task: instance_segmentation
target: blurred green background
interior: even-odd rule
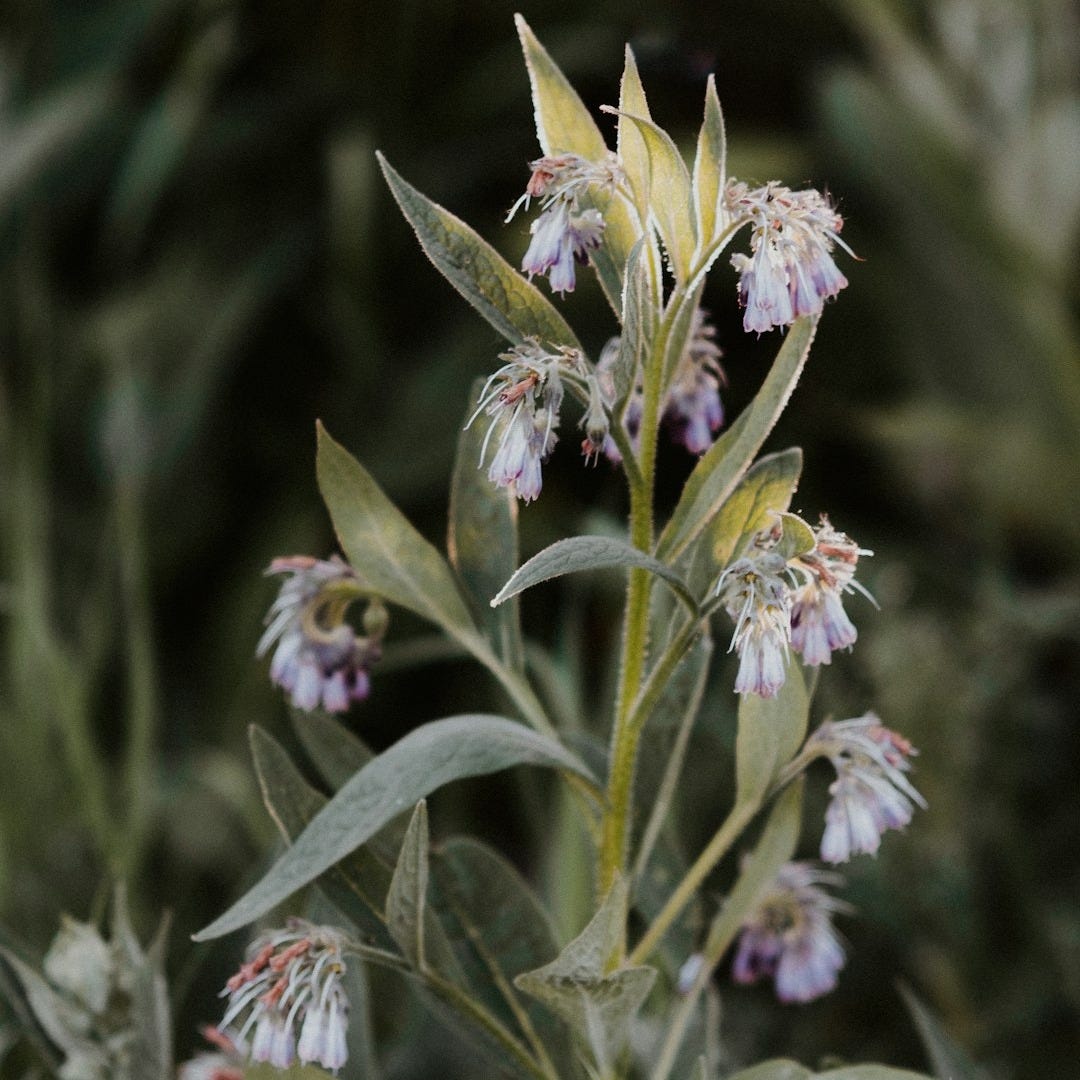
[[[125,877],[146,931],[164,907],[174,911],[171,962],[182,1057],[240,945],[191,947],[187,939],[259,872],[274,840],[247,761],[245,729],[254,721],[289,739],[287,708],[252,655],[274,586],[259,575],[274,554],[328,554],[333,543],[314,483],[314,418],[357,454],[426,534],[441,542],[453,449],[473,378],[493,370],[500,343],[428,266],[373,167],[376,147],[414,184],[474,225],[515,262],[525,247],[526,222],[501,225],[537,153],[526,80],[510,15],[518,7],[592,107],[616,100],[624,40],[634,46],[655,117],[689,147],[699,122],[705,75],[715,70],[736,176],[828,188],[848,221],[843,235],[865,261],[843,264],[852,286],[826,314],[807,373],[769,446],[803,445],[807,464],[795,508],[831,520],[877,553],[862,575],[882,609],[853,601],[859,646],[822,675],[817,714],[855,715],[871,707],[921,749],[916,780],[931,809],[846,873],[859,916],[844,923],[851,954],[837,993],[805,1009],[774,1007],[767,991],[725,989],[721,1037],[733,1063],[769,1053],[925,1065],[895,984],[906,980],[994,1078],[1072,1076],[1080,1051],[1080,386],[1076,255],[1080,209],[1080,31],[1067,0],[927,0],[724,4],[620,3],[151,0],[7,0],[0,15],[0,915],[4,939],[30,955],[46,946],[64,909],[84,919],[99,911],[113,876]],[[385,668],[349,722],[379,748],[422,720],[500,702],[463,662],[433,661],[416,680],[401,643],[426,630],[398,613]],[[529,600],[564,682],[585,686],[599,712],[605,680],[579,668],[584,642],[603,647],[618,609],[617,580],[580,580]],[[577,528],[610,528],[624,507],[617,473],[580,469],[567,433],[538,503],[522,511],[524,554]],[[730,665],[718,662],[690,761],[716,760],[716,774],[687,782],[680,815],[705,837],[720,818],[734,725]],[[437,836],[466,823],[497,841],[535,878],[542,860],[522,806],[490,807],[516,790],[494,784],[434,804]],[[721,266],[706,294],[725,352],[730,416],[751,398],[777,342],[742,335],[732,275]],[[615,327],[598,290],[585,285],[565,303],[593,356]],[[387,1051],[387,1077],[425,1076],[414,1040],[412,1055]],[[668,501],[691,463],[672,448],[662,456]],[[387,1025],[387,1046],[411,1034]]]

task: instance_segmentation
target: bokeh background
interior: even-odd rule
[[[7,0],[0,12],[0,921],[3,941],[32,957],[47,945],[62,911],[93,918],[119,876],[147,935],[164,908],[174,913],[170,958],[180,1055],[190,1047],[240,943],[193,947],[187,939],[263,868],[275,841],[247,760],[246,727],[256,722],[289,740],[287,708],[252,655],[274,587],[260,573],[275,554],[328,554],[333,540],[314,485],[314,418],[358,455],[425,534],[441,539],[453,450],[473,378],[493,370],[500,342],[429,267],[379,179],[372,151],[519,260],[528,226],[501,223],[538,151],[511,13],[519,7],[591,106],[616,101],[624,40],[633,44],[657,120],[691,146],[708,71],[715,71],[736,176],[828,188],[847,219],[844,236],[864,261],[843,263],[852,285],[827,312],[805,377],[769,446],[803,445],[807,464],[796,507],[831,519],[876,553],[863,574],[881,609],[854,601],[860,644],[822,676],[817,714],[855,715],[872,706],[920,747],[916,782],[931,804],[906,833],[848,869],[850,959],[836,994],[805,1009],[774,1007],[766,990],[725,990],[721,1036],[732,1063],[768,1053],[926,1064],[896,984],[912,987],[993,1078],[1073,1076],[1080,1053],[1080,387],[1076,254],[1080,203],[1080,32],[1068,0],[758,0],[745,4],[614,3],[376,0]],[[378,748],[422,720],[500,702],[466,663],[438,655],[424,627],[399,614],[373,696],[348,721]],[[600,717],[609,683],[584,657],[603,650],[618,614],[618,580],[605,578],[542,591],[528,602],[561,682],[583,686]],[[521,514],[525,555],[572,530],[613,528],[624,506],[616,472],[580,469],[570,446],[554,456],[541,500]],[[718,662],[690,760],[716,763],[687,782],[679,814],[692,847],[722,816],[733,735],[731,668]],[[534,877],[555,881],[517,788],[494,783],[437,802],[434,831],[476,827]],[[751,397],[778,342],[741,335],[733,276],[720,269],[706,295],[725,351],[730,415]],[[424,1028],[414,1015],[406,1024],[383,1020],[387,1078],[422,1076]],[[614,327],[597,289],[583,286],[565,305],[594,355]],[[673,449],[664,453],[664,499],[672,500],[690,463]]]

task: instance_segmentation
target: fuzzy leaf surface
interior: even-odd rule
[[[426,803],[422,798],[417,804],[406,831],[386,898],[386,914],[388,930],[414,968],[422,971],[425,965],[424,923],[429,872],[429,839]]]
[[[319,486],[343,552],[363,584],[390,601],[421,615],[459,639],[474,633],[474,624],[446,559],[406,520],[363,466],[319,425],[317,469]]]
[[[468,225],[410,185],[379,155],[378,160],[390,189],[402,212],[412,226],[423,249],[435,266],[458,292],[501,334],[512,343],[518,344],[531,336],[551,345],[580,347],[572,330],[560,313],[541,291],[509,263]]]
[[[531,558],[517,570],[492,601],[493,606],[513,597],[526,589],[544,581],[575,572],[616,567],[636,567],[646,569],[666,582],[693,609],[695,603],[681,577],[668,566],[618,538],[598,536],[577,536],[558,541]]]
[[[810,349],[816,327],[816,319],[800,318],[792,325],[758,394],[732,425],[702,457],[687,480],[678,503],[658,542],[656,554],[659,559],[668,560],[678,557],[704,530],[737,485],[784,409],[798,381]]]
[[[693,197],[699,247],[704,248],[712,243],[723,224],[722,200],[726,178],[726,143],[724,122],[716,91],[714,75],[710,74],[707,81],[703,123],[699,133],[693,172]]]
[[[506,718],[483,714],[468,714],[431,722],[415,729],[365,766],[320,810],[266,876],[219,918],[195,936],[197,940],[209,940],[246,925],[360,847],[389,821],[432,792],[453,780],[492,773],[523,763],[558,768],[580,776],[593,786],[597,783],[582,763],[560,744]]]

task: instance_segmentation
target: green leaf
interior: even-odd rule
[[[522,1002],[511,984],[516,975],[539,965],[558,948],[549,915],[531,888],[514,867],[492,849],[474,839],[458,837],[443,843],[433,854],[432,871],[436,886],[432,900],[466,970],[476,972],[472,985],[487,988],[483,1003],[509,1027],[516,1027],[527,1038],[530,1028],[555,1061],[557,1076],[575,1076],[564,1028],[552,1020],[549,1013],[536,1002]]]
[[[625,48],[624,70],[620,87],[619,110],[617,133],[617,151],[642,220],[647,220],[649,210],[651,173],[648,148],[642,134],[626,114],[631,114],[652,119],[634,56],[628,44]]]
[[[197,941],[215,938],[248,924],[360,847],[394,817],[436,789],[456,779],[492,773],[523,763],[560,768],[580,777],[595,787],[596,781],[580,761],[559,744],[515,722],[497,716],[470,714],[431,722],[409,733],[353,776],[317,814],[268,874],[218,919],[194,936]]]
[[[429,873],[429,841],[426,802],[422,798],[417,804],[408,826],[387,895],[386,912],[388,930],[414,968],[421,970],[425,969],[424,923]]]
[[[754,400],[699,461],[687,481],[675,510],[661,536],[656,549],[657,558],[667,561],[677,558],[704,530],[739,482],[786,405],[802,371],[816,328],[816,318],[800,318],[791,327],[762,386]]]
[[[330,514],[342,550],[363,584],[390,601],[424,616],[459,640],[471,636],[474,624],[459,591],[453,573],[441,554],[421,536],[386,496],[368,472],[318,424],[318,484]]]
[[[715,86],[714,76],[710,74],[707,81],[704,116],[698,139],[693,174],[693,196],[700,253],[715,240],[723,221],[722,201],[726,179],[726,144],[724,122]]]
[[[813,1080],[814,1075],[810,1070],[794,1061],[782,1059],[764,1062],[729,1076],[726,1080]]]
[[[612,537],[596,536],[577,536],[558,541],[535,555],[518,569],[491,602],[494,606],[541,582],[579,571],[618,567],[638,567],[648,570],[666,582],[691,610],[696,610],[696,604],[682,579],[674,570],[624,541]]]
[[[604,137],[586,107],[561,71],[534,35],[522,16],[516,14],[515,19],[530,80],[538,140],[545,155],[554,156],[564,153],[573,153],[593,162],[601,162],[608,153]],[[629,253],[643,230],[634,225],[629,210],[618,196],[586,194],[580,201],[583,208],[595,207],[605,219],[604,242],[589,256],[604,292],[614,311],[618,314],[622,290],[623,274]]]
[[[627,899],[625,882],[621,878],[616,880],[600,908],[578,937],[571,941],[553,961],[541,968],[519,975],[514,981],[515,985],[535,998],[567,1022],[579,1037],[590,1046],[601,1071],[606,1071],[625,1043],[631,1022],[651,989],[656,972],[650,967],[619,968],[607,974],[608,961],[616,950],[625,924]]]
[[[742,694],[738,710],[738,727],[736,743],[736,805],[754,805],[761,801],[782,767],[792,759],[804,740],[808,722],[809,702],[802,670],[797,657],[789,653],[785,682],[774,698],[764,698],[754,694]]]
[[[781,535],[777,543],[775,550],[787,560],[806,554],[814,548],[816,543],[816,537],[811,527],[800,517],[796,514],[785,512],[778,514],[780,520],[781,528]]]
[[[327,1080],[331,1074],[311,1065],[304,1066],[296,1065],[284,1070],[271,1065],[263,1064],[249,1066],[244,1069],[243,1074],[245,1080]]]
[[[647,117],[627,113],[620,115],[620,120],[627,119],[635,125],[643,138],[649,156],[650,174],[649,196],[651,213],[662,238],[674,276],[678,282],[684,283],[688,278],[696,245],[696,240],[691,191],[691,179],[681,155],[669,135]]]
[[[817,1074],[814,1080],[930,1080],[925,1074],[902,1069],[898,1069],[878,1064],[858,1064],[844,1067]],[[951,1080],[961,1080],[957,1077]]]
[[[786,510],[798,483],[802,467],[802,451],[798,447],[765,456],[752,466],[709,523],[697,542],[690,549],[690,564],[686,576],[693,595],[703,596],[713,587],[721,571],[741,554],[753,536],[770,523],[776,513]]]
[[[613,372],[616,403],[621,407],[613,420],[620,422],[654,336],[654,306],[645,249],[646,239],[642,238],[632,249],[628,261],[620,316],[621,326],[618,357]]]
[[[769,816],[757,845],[751,855],[744,860],[738,880],[710,927],[704,950],[705,954],[715,962],[722,956],[775,878],[781,866],[793,857],[799,837],[804,780],[801,776],[780,794]]]
[[[461,429],[451,484],[447,548],[450,562],[458,573],[474,603],[474,613],[504,662],[519,672],[524,666],[519,610],[516,601],[493,610],[490,601],[513,572],[518,562],[517,522],[517,500],[507,488],[500,488],[489,480],[486,470],[480,467],[486,424],[477,422]],[[470,413],[484,386],[484,381],[479,379],[474,382],[470,396]]]
[[[337,790],[356,772],[376,756],[365,743],[334,716],[319,711],[309,712],[294,708],[291,712],[292,725],[305,752],[321,776],[332,789]]]
[[[412,226],[423,249],[435,266],[463,297],[500,333],[512,343],[519,344],[531,336],[551,345],[581,348],[575,335],[560,313],[538,288],[510,264],[469,226],[411,186],[378,154],[378,161],[391,191],[403,214]]]
[[[947,1032],[936,1014],[916,995],[907,986],[901,986],[900,991],[909,1012],[914,1020],[923,1044],[938,1080],[987,1080],[987,1073],[972,1062],[966,1053]]]

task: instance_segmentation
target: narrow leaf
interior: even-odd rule
[[[786,680],[774,698],[763,698],[753,694],[743,694],[739,703],[736,748],[736,804],[751,805],[760,802],[781,768],[795,755],[804,740],[808,721],[809,702],[801,667],[796,656],[788,654]]]
[[[631,114],[651,119],[645,94],[632,50],[628,44],[625,48],[624,70],[620,87],[619,110],[617,133],[617,151],[641,217],[643,221],[648,220],[651,172],[648,148],[642,134],[626,114]]]
[[[447,548],[450,562],[458,573],[474,603],[473,611],[504,662],[516,670],[523,670],[524,662],[518,603],[506,604],[497,609],[491,608],[490,601],[514,570],[518,561],[517,520],[517,500],[508,489],[498,487],[490,481],[480,462],[486,424],[477,422],[461,428],[451,484]],[[470,395],[470,416],[484,386],[483,380],[477,379]]]
[[[817,1074],[814,1080],[930,1080],[925,1074],[899,1069],[877,1064],[858,1064],[844,1067]],[[958,1077],[950,1080],[962,1080]]]
[[[901,986],[900,991],[909,1012],[914,1020],[922,1042],[938,1080],[987,1080],[986,1072],[973,1063],[966,1053],[946,1031],[939,1018],[925,1003],[906,986]]]
[[[417,804],[406,832],[387,895],[386,913],[388,931],[415,969],[425,969],[424,922],[429,871],[429,842],[426,803],[422,798]]]
[[[567,770],[595,786],[596,781],[576,757],[559,744],[515,722],[496,716],[472,714],[430,722],[408,734],[358,772],[317,814],[269,873],[223,915],[195,936],[196,940],[213,939],[249,923],[364,844],[387,822],[436,789],[456,779],[491,773],[519,764],[536,764]]]
[[[656,556],[664,560],[676,559],[702,532],[737,485],[787,404],[804,366],[816,328],[816,318],[800,318],[790,327],[767,377],[755,398],[726,432],[702,457],[685,484],[678,504],[657,545]]]
[[[561,540],[544,549],[517,570],[492,601],[494,606],[541,582],[579,571],[616,567],[638,567],[648,570],[666,582],[687,605],[692,610],[696,610],[696,604],[682,579],[674,570],[622,540],[599,536],[579,536]]]
[[[434,546],[422,537],[385,495],[368,472],[318,424],[318,483],[344,554],[364,584],[387,599],[432,621],[456,638],[467,636],[474,626],[449,566]]]
[[[550,300],[469,226],[407,183],[380,154],[378,160],[391,191],[403,214],[412,226],[423,249],[436,267],[465,299],[500,333],[516,345],[530,336],[553,345],[580,347],[572,330]]]
[[[676,280],[682,283],[687,280],[696,243],[690,176],[680,153],[668,134],[648,118],[628,113],[620,117],[633,123],[640,133],[648,152],[650,167],[650,211],[660,233]]]
[[[704,116],[698,139],[693,174],[693,194],[699,246],[701,250],[712,244],[723,224],[722,199],[726,178],[726,143],[723,117],[716,91],[714,75],[710,74],[707,81]]]
[[[337,790],[354,774],[375,756],[362,740],[337,719],[329,714],[293,709],[291,715],[292,725],[305,752],[321,776],[332,789]]]

